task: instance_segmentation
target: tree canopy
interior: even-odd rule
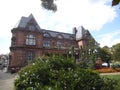
[[[120,0],[113,0],[112,2],[112,6],[118,5],[120,2]]]
[[[120,43],[119,43],[115,45],[113,45],[112,49],[113,55],[113,59],[116,61],[120,61]]]
[[[101,57],[102,61],[107,63],[109,67],[110,65],[110,61],[112,60],[111,55],[110,48],[106,46],[102,47],[104,48],[99,48],[99,56]]]
[[[55,3],[53,2],[56,0],[41,0],[42,3],[41,4],[42,7],[48,10],[51,10],[55,12],[56,10],[57,12],[57,7]]]

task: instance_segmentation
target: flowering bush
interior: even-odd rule
[[[15,86],[15,90],[115,90],[114,87],[114,86],[116,83],[114,80],[101,78],[99,74],[97,72],[90,70],[86,69],[82,69],[78,67],[77,66],[71,59],[64,59],[60,57],[55,57],[53,58],[44,58],[36,60],[36,62],[32,64],[27,66],[21,70],[18,74],[18,78],[16,79],[14,84]]]

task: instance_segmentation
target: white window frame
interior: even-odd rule
[[[43,43],[43,47],[50,47],[50,41],[44,40]]]
[[[35,57],[35,53],[33,51],[29,51],[28,53],[27,51],[27,62],[32,62],[33,61]]]
[[[35,36],[30,34],[31,35],[27,35],[26,40],[26,45],[36,45],[36,37]]]

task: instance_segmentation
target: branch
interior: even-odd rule
[[[120,0],[113,0],[112,2],[112,6],[118,5],[120,2]]]

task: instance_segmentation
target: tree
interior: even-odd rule
[[[46,8],[44,9],[55,11],[53,12],[57,11],[57,5],[53,2],[57,0],[40,0],[43,2],[41,4],[43,8]],[[120,2],[120,0],[112,0],[112,6],[118,5]]]
[[[110,48],[106,46],[102,47],[104,48],[99,48],[99,55],[103,62],[106,62],[108,64],[108,68],[110,65],[110,61],[112,60],[111,55]]]
[[[94,38],[89,38],[88,36],[88,39],[86,43],[86,46],[82,47],[80,47],[80,55],[79,53],[80,57],[79,55],[80,59],[80,66],[81,64],[84,68],[95,69],[96,67],[95,68],[96,62],[98,59],[98,51],[99,45],[95,40]],[[82,65],[82,64],[83,64],[84,65]],[[86,66],[87,67],[85,67],[85,66]]]
[[[120,2],[120,0],[113,0],[112,2],[112,6],[118,5]]]
[[[114,60],[116,61],[120,61],[120,43],[117,44],[112,46],[112,51],[113,55],[112,55]]]
[[[46,8],[44,9],[55,11],[53,12],[57,11],[57,7],[55,3],[53,2],[56,0],[40,0],[43,2],[41,4],[43,8]]]

